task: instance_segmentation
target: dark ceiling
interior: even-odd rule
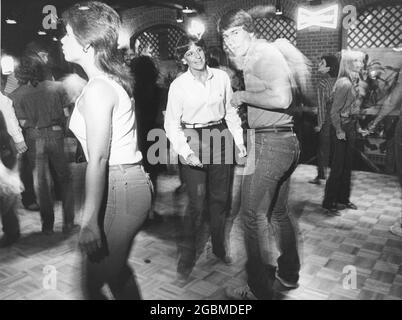
[[[22,51],[25,45],[29,42],[36,39],[41,39],[50,42],[53,36],[57,36],[57,32],[51,32],[46,36],[40,36],[36,33],[42,29],[42,22],[45,16],[42,12],[45,5],[54,5],[57,10],[57,14],[61,15],[62,11],[73,4],[80,1],[75,0],[0,0],[1,4],[1,48],[12,54],[19,55]],[[132,8],[143,6],[153,7],[182,8],[184,4],[191,6],[202,13],[202,1],[198,0],[107,0],[102,1],[110,5],[119,12]],[[16,20],[18,24],[6,24],[4,20],[8,18]]]

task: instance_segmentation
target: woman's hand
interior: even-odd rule
[[[99,226],[95,223],[89,223],[82,226],[81,229],[79,236],[79,246],[82,251],[88,255],[88,256],[93,255],[96,253],[101,249],[102,245],[101,236],[101,232]]]
[[[243,158],[247,156],[247,150],[245,146],[244,145],[243,143],[242,145],[240,145],[238,146],[239,150],[238,156],[241,158]]]
[[[201,162],[198,157],[194,154],[193,153],[189,155],[186,159],[186,163],[191,166],[199,167],[203,167],[202,163]]]

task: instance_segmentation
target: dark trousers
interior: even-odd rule
[[[19,223],[17,215],[16,208],[18,200],[18,196],[13,194],[5,196],[0,196],[0,213],[3,229],[5,236],[10,237],[18,237],[20,233]]]
[[[402,187],[402,116],[401,116],[397,124],[395,131],[394,140],[395,138],[395,157],[396,167],[397,173],[401,187]]]
[[[218,257],[222,258],[226,256],[225,243],[225,222],[229,213],[230,205],[230,195],[233,172],[233,156],[232,161],[225,159],[225,155],[234,154],[230,144],[233,139],[226,126],[223,124],[203,129],[195,129],[190,133],[186,128],[185,133],[188,137],[191,134],[190,146],[200,160],[204,159],[203,168],[194,167],[187,165],[182,165],[182,176],[185,183],[189,201],[181,225],[181,238],[179,241],[179,255],[178,272],[183,272],[192,268],[195,264],[197,257],[202,251],[205,244],[211,234],[212,245],[213,253]],[[209,139],[202,139],[202,131],[216,129],[216,134],[222,134],[221,145],[214,149],[213,141]]]
[[[249,286],[258,299],[273,299],[273,283],[275,279],[275,266],[271,265],[272,254],[269,250],[269,224],[271,224],[279,247],[280,255],[277,261],[279,275],[288,281],[297,282],[299,278],[300,262],[297,245],[297,231],[296,222],[288,210],[288,198],[291,175],[297,166],[300,152],[299,143],[296,136],[288,132],[284,133],[255,133],[255,141],[251,140],[255,150],[255,159],[248,157],[242,184],[241,214],[244,231],[245,245],[248,259],[246,266]],[[255,165],[254,171],[248,168]]]
[[[342,127],[346,135],[346,140],[341,140],[337,139],[335,129],[331,128],[334,147],[334,152],[331,164],[331,172],[326,184],[323,205],[324,207],[328,207],[336,203],[341,203],[345,204],[349,202],[350,193],[351,191],[351,175],[356,137],[356,121],[350,121],[350,122],[343,124]]]
[[[30,165],[33,169],[34,179],[34,183],[37,193],[39,199],[40,211],[42,222],[42,230],[52,230],[54,223],[53,193],[51,187],[49,164],[52,165],[62,193],[63,219],[64,225],[73,223],[74,217],[74,199],[72,185],[72,180],[66,156],[64,152],[64,136],[63,131],[59,130],[54,131],[51,127],[42,129],[27,129],[26,140],[28,148],[28,156]]]
[[[329,121],[326,121],[323,125],[318,135],[319,141],[318,140],[317,159],[317,177],[321,179],[325,179],[327,177],[325,172],[329,165],[330,154],[331,150],[331,135],[330,133],[331,125]]]
[[[397,124],[395,131],[394,140],[395,138],[395,155],[396,169],[399,180],[401,186],[402,188],[402,116],[401,116]],[[401,219],[401,228],[402,226],[402,217]]]
[[[37,202],[34,187],[32,168],[29,161],[27,152],[22,154],[19,160],[19,166],[20,178],[23,183],[24,187],[24,190],[21,194],[22,200],[22,204],[26,207]]]

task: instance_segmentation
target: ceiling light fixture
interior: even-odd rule
[[[276,0],[275,10],[275,14],[277,15],[281,15],[283,14],[282,9],[281,0]]]
[[[17,24],[16,20],[12,19],[7,19],[4,21],[8,24]]]
[[[183,13],[181,10],[177,10],[176,15],[176,22],[179,23],[183,23],[184,20]]]

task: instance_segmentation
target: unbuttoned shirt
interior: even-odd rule
[[[259,92],[268,90],[274,85],[284,85],[289,86],[289,93],[291,96],[290,79],[284,79],[283,74],[287,78],[291,73],[289,67],[283,55],[275,45],[263,39],[254,39],[249,48],[243,61],[240,61],[241,67],[243,71],[245,87],[246,91],[251,92]],[[283,112],[284,109],[269,110],[248,105],[248,123],[251,128],[255,128],[271,126],[285,126],[293,123],[293,117]],[[265,103],[262,100],[261,104]]]
[[[226,72],[218,69],[207,67],[208,76],[205,85],[194,77],[189,70],[178,77],[170,84],[164,126],[167,136],[172,144],[174,151],[186,159],[193,152],[188,143],[182,127],[182,123],[193,124],[204,124],[225,119],[228,128],[232,134],[235,142],[238,146],[243,144],[243,133],[241,125],[241,120],[237,113],[236,109],[231,106],[232,90],[229,77]]]
[[[19,143],[24,141],[21,128],[20,129],[19,123],[14,110],[12,100],[0,93],[0,110],[3,114],[6,123],[7,129],[7,131],[10,135],[15,143]]]

